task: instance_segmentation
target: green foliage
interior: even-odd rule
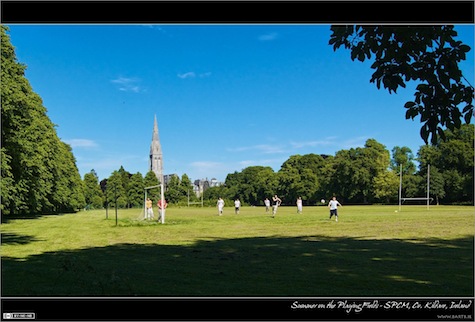
[[[107,193],[106,192],[107,199],[107,204],[114,208],[117,204],[117,207],[121,208],[125,207],[127,203],[126,190],[123,185],[122,176],[121,172],[116,170],[111,175],[108,179],[106,187]]]
[[[286,205],[294,205],[297,197],[301,196],[307,206],[318,204],[320,199],[328,199],[335,194],[343,203],[392,203],[397,201],[399,184],[399,166],[403,165],[402,197],[426,197],[426,181],[427,165],[431,164],[431,197],[436,198],[437,202],[449,203],[460,202],[473,203],[473,141],[474,125],[461,125],[459,130],[445,132],[446,140],[439,140],[438,145],[422,145],[418,152],[419,171],[416,171],[415,159],[410,148],[396,146],[392,151],[392,160],[385,146],[373,139],[368,139],[363,147],[337,151],[334,156],[325,156],[313,154],[291,156],[282,165],[278,172],[274,172],[270,167],[254,166],[229,174],[226,179],[225,186],[211,188],[205,191],[204,199],[213,205],[220,196],[231,201],[238,197],[244,204],[262,205],[264,199],[277,193]]]
[[[284,162],[278,174],[279,182],[279,194],[283,195],[283,200],[284,204],[294,204],[298,197],[302,197],[303,203],[307,205],[312,205],[317,203],[321,198],[319,197],[320,185],[322,178],[325,162],[322,156],[315,154],[308,154],[306,155],[294,155]]]
[[[416,170],[416,167],[413,161],[414,160],[414,156],[410,148],[403,146],[404,147],[395,146],[392,150],[391,168],[394,172],[399,173],[400,171],[400,167],[402,164],[402,171],[404,175],[414,174]]]
[[[473,171],[474,163],[474,134],[475,126],[472,124],[464,124],[459,129],[443,131],[447,140],[440,140],[434,145],[430,146],[426,145],[421,147],[418,152],[418,160],[420,164],[420,168],[419,175],[425,178],[427,171],[427,167],[430,163],[431,191],[431,195],[443,199],[444,202],[450,203],[461,202],[461,201],[473,203],[474,189],[474,175]]]
[[[388,192],[394,188],[385,188],[386,192],[378,191],[378,196],[377,198],[375,189],[381,189],[375,186],[374,177],[381,181],[383,180],[387,183],[392,183],[392,180],[387,180],[390,162],[389,152],[384,146],[373,139],[368,139],[364,147],[352,148],[348,150],[342,150],[337,152],[334,158],[329,161],[328,170],[324,186],[328,197],[332,195],[338,195],[340,200],[347,202],[368,203],[374,202],[381,198],[385,199]],[[397,182],[395,187],[397,190]]]
[[[84,175],[84,192],[86,205],[90,208],[102,208],[102,192],[99,185],[99,181],[96,172],[92,170]]]
[[[144,188],[147,187],[151,187],[159,185],[160,183],[157,177],[154,172],[150,170],[151,171],[148,171],[144,178]],[[147,195],[152,199],[153,197],[156,201],[160,198],[160,188],[154,188],[148,190]]]
[[[13,47],[7,34],[7,27],[0,25],[1,41],[1,80],[0,84],[1,94],[1,141],[2,211],[8,214],[21,214],[43,212],[60,212],[77,210],[85,205],[85,198],[83,194],[83,184],[76,166],[76,162],[70,147],[59,139],[56,133],[55,127],[47,115],[41,99],[32,89],[24,74],[26,66],[18,62]]]
[[[385,171],[380,173],[373,179],[374,193],[374,197],[379,200],[383,202],[388,204],[397,200],[398,194],[399,178],[395,172],[391,171]]]
[[[228,188],[226,195],[222,195],[221,197],[233,200],[239,198],[243,202],[253,205],[261,205],[266,197],[269,197],[275,193],[276,184],[275,175],[273,168],[261,166],[252,166],[246,168],[241,172],[236,172],[227,176],[225,183]]]
[[[396,93],[399,86],[406,87],[406,81],[420,81],[416,89],[414,101],[405,102],[406,114],[406,119],[413,119],[418,116],[423,124],[420,132],[421,136],[426,143],[430,140],[432,144],[436,144],[439,137],[445,140],[444,126],[451,130],[460,128],[463,119],[468,125],[474,112],[473,105],[474,87],[467,82],[458,66],[459,62],[465,60],[467,54],[471,48],[456,39],[457,33],[452,26],[443,25],[431,26],[342,26],[336,25],[331,27],[332,34],[328,43],[336,50],[342,46],[351,50],[351,60],[357,59],[362,62],[375,56],[374,62],[370,67],[375,70],[370,80],[379,90],[381,85],[391,93]]]
[[[128,190],[127,194],[129,202],[129,206],[132,207],[141,207],[143,206],[144,194],[144,189],[145,187],[144,183],[144,179],[141,173],[137,171],[137,173],[132,175],[129,179]]]
[[[218,199],[218,198],[222,197],[225,199],[227,199],[229,195],[229,189],[226,185],[222,185],[222,186],[211,187],[205,190],[203,194],[203,199],[209,201],[207,205],[215,206]],[[229,174],[228,177],[230,176]]]
[[[184,192],[181,188],[180,184],[180,180],[178,176],[171,176],[171,177],[167,185],[167,187],[165,193],[165,199],[170,203],[175,203],[179,202],[182,198],[186,197],[186,194],[182,193]]]

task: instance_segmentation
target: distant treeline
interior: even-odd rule
[[[313,154],[294,155],[282,164],[280,170],[276,172],[270,167],[252,166],[228,175],[223,186],[210,188],[205,193],[205,199],[216,199],[220,196],[226,199],[240,198],[245,204],[262,205],[265,198],[277,194],[283,200],[283,204],[294,205],[298,197],[302,197],[304,204],[309,205],[319,204],[321,199],[327,200],[335,195],[341,202],[359,204],[384,203],[397,203],[400,178],[399,174],[402,165],[402,197],[425,197],[427,193],[427,168],[430,164],[430,197],[434,198],[435,203],[451,204],[456,203],[473,204],[474,190],[474,125],[461,125],[459,130],[445,131],[446,141],[440,141],[435,145],[422,145],[415,156],[408,147],[394,147],[390,153],[382,144],[373,139],[367,140],[364,146],[347,150],[340,150],[333,156]]]
[[[440,141],[435,145],[422,145],[416,155],[407,147],[394,147],[390,152],[385,146],[373,139],[368,139],[364,146],[336,152],[334,156],[311,154],[290,156],[276,173],[271,167],[261,166],[251,166],[244,169],[227,175],[224,185],[208,188],[203,195],[204,205],[215,206],[219,197],[224,198],[227,206],[232,206],[234,199],[239,198],[244,205],[263,205],[265,197],[270,198],[277,193],[285,205],[294,205],[298,197],[302,197],[305,205],[321,205],[321,199],[327,200],[335,194],[340,201],[348,204],[397,203],[400,178],[399,174],[402,168],[402,197],[427,197],[427,169],[430,164],[430,195],[434,203],[453,204],[473,204],[474,125],[470,124],[453,131],[445,131],[446,141]],[[84,176],[86,203],[95,208],[104,206],[107,200],[109,207],[117,202],[118,207],[143,207],[144,187],[157,185],[159,181],[151,170],[144,178],[141,173],[131,174],[121,167],[118,171],[114,171],[110,177],[99,182],[94,170]],[[187,205],[188,200],[195,202],[201,200],[194,194],[191,179],[185,174],[180,177],[172,176],[165,189],[165,197],[170,204]],[[155,202],[160,196],[160,189],[153,189],[147,193]]]

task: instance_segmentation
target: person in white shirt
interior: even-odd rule
[[[270,201],[267,197],[264,201],[266,209],[266,212],[269,212],[270,206]]]
[[[333,215],[335,215],[336,221],[337,223],[338,221],[338,214],[337,210],[338,206],[342,206],[341,207],[343,206],[337,201],[335,196],[333,196],[332,201],[331,199],[328,205],[328,206],[330,210],[330,221]]]
[[[273,216],[271,217],[275,217],[275,215],[277,212],[278,207],[279,207],[282,202],[282,200],[276,195],[274,195],[273,199],[272,197],[273,203],[273,210],[272,214]]]
[[[297,211],[300,215],[302,212],[302,198],[300,197],[299,196],[296,203],[297,205]]]
[[[225,204],[224,200],[220,197],[217,202],[218,211],[218,215],[221,216],[223,213],[224,204]]]
[[[234,201],[235,209],[235,214],[239,214],[240,206],[241,204],[239,199],[238,198]]]

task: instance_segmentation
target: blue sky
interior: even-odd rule
[[[395,146],[409,146],[415,155],[423,142],[419,134],[420,126],[419,119],[406,121],[404,103],[414,98],[414,83],[392,95],[369,82],[372,73],[371,62],[351,61],[349,52],[343,48],[335,52],[329,44],[330,25],[173,25],[11,25],[9,33],[19,61],[27,66],[26,75],[35,92],[41,96],[60,138],[72,146],[81,176],[94,169],[101,180],[122,166],[131,173],[148,172],[148,158],[155,114],[157,118],[163,153],[165,173],[187,174],[193,180],[203,178],[225,180],[227,174],[255,165],[270,166],[276,171],[291,155],[313,153],[334,155],[336,151],[363,146],[367,138],[374,138],[390,150]],[[474,48],[474,25],[456,26],[460,40]],[[465,77],[474,84],[474,53],[473,49],[462,66]]]

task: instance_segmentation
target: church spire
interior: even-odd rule
[[[156,116],[155,114],[154,121],[154,125],[151,144],[150,149],[150,155],[149,170],[152,170],[156,175],[159,181],[163,184],[163,158],[161,146],[159,138],[158,125]]]

